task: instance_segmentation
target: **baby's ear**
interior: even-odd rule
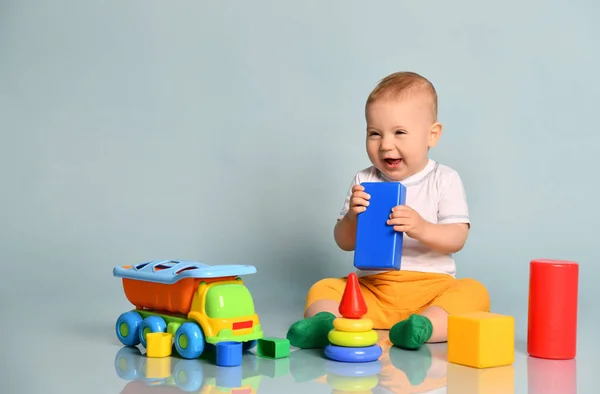
[[[443,126],[440,122],[435,122],[431,127],[429,133],[428,141],[428,145],[430,148],[436,146],[441,136],[443,130]]]

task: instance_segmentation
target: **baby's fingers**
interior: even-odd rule
[[[364,198],[357,196],[353,196],[350,202],[351,207],[352,206],[368,206],[369,204],[369,202]]]
[[[356,214],[362,213],[362,212],[366,211],[367,208],[364,206],[355,206],[351,208],[351,211],[355,213]]]
[[[360,198],[365,200],[369,200],[370,199],[370,195],[365,192],[361,191],[357,191],[352,194],[352,198]]]

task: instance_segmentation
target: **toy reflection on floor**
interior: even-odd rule
[[[315,356],[310,357],[309,351],[301,350],[291,354],[291,371],[296,382],[315,380],[331,387],[333,394],[344,392],[376,393],[424,393],[446,392],[446,375],[447,365],[445,344],[435,345],[427,344],[416,351],[408,351],[393,347],[389,339],[387,331],[377,331],[378,337],[377,345],[381,347],[382,351],[381,355],[377,361],[365,363],[352,363],[340,362],[324,359],[320,365],[316,365]],[[312,359],[311,371],[307,368],[295,368],[299,364],[308,365]]]
[[[422,392],[445,387],[445,369],[435,372],[435,363],[429,353],[425,354],[422,348],[418,353],[392,349],[384,344],[387,340],[384,336],[381,340],[386,349],[382,358],[374,362],[362,363],[348,363],[329,360],[322,357],[320,353],[309,350],[293,351],[288,358],[270,359],[257,356],[251,352],[246,352],[242,364],[234,367],[221,367],[215,364],[215,347],[208,346],[202,357],[196,360],[184,359],[175,357],[153,358],[146,357],[137,347],[124,347],[119,350],[114,362],[117,375],[122,379],[129,381],[120,394],[181,394],[186,393],[209,394],[252,394],[260,392],[260,386],[264,379],[282,379],[282,386],[289,387],[290,381],[285,379],[291,377],[299,385],[313,381],[321,382],[329,386],[334,394],[343,392],[364,393],[383,393]],[[428,376],[439,372],[440,376]]]
[[[286,363],[287,359],[275,360],[269,360],[256,357],[251,357],[242,364],[225,368],[203,360],[196,360],[173,357],[157,358],[145,357],[137,347],[125,347],[120,349],[115,358],[115,369],[119,377],[130,382],[122,389],[121,394],[173,394],[180,393],[217,394],[236,393],[253,394],[257,393],[262,376],[257,370],[257,362],[277,361]],[[204,353],[203,358],[215,350],[210,349]]]
[[[209,344],[200,359],[192,360],[174,357],[148,358],[136,347],[125,347],[119,350],[115,359],[115,366],[118,377],[129,381],[120,394],[181,394],[186,393],[209,394],[254,394],[266,387],[290,387],[290,378],[300,387],[305,383],[318,382],[328,386],[332,394],[349,393],[377,394],[388,393],[476,393],[495,392],[500,388],[502,393],[509,394],[514,393],[514,375],[513,366],[484,369],[476,369],[447,362],[447,344],[427,344],[416,351],[407,351],[392,346],[385,331],[378,331],[378,343],[382,348],[382,356],[374,362],[362,363],[338,362],[324,358],[321,351],[316,349],[293,351],[287,358],[264,358],[251,351],[245,352],[242,364],[232,367],[223,367],[216,365],[215,347]]]
[[[379,360],[373,363],[353,364],[323,360],[321,365],[316,364],[318,357],[312,356],[304,350],[291,353],[291,372],[297,382],[301,382],[314,380],[328,385],[333,389],[331,394],[337,394],[345,392],[381,394],[386,393],[426,393],[430,394],[439,393],[457,394],[499,392],[506,394],[514,394],[514,371],[512,365],[486,369],[478,369],[452,364],[447,361],[447,343],[426,344],[416,351],[408,351],[392,346],[386,331],[378,331],[379,339],[378,343],[383,351]],[[310,369],[306,368],[295,369],[297,364],[310,365]]]

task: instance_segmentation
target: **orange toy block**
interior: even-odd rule
[[[473,312],[453,315],[448,316],[448,362],[476,368],[484,368],[511,365],[514,361],[514,317],[486,312]]]

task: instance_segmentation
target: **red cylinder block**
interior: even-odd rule
[[[537,259],[530,262],[529,300],[528,315],[528,353],[534,357],[549,359],[571,359],[575,357],[576,351],[579,265],[575,262],[562,260]]]

